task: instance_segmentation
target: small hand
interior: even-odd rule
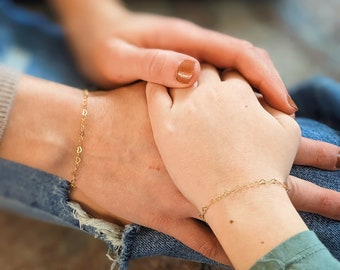
[[[305,165],[327,170],[339,170],[340,162],[340,147],[336,145],[325,142],[302,137],[299,146],[294,162],[295,165]],[[261,95],[257,94],[258,99],[263,107],[269,112],[272,112],[272,107],[263,99]]]
[[[198,88],[193,87],[184,91],[178,88],[170,89],[169,94],[166,88],[151,83],[147,84],[147,97],[150,119],[156,144],[172,179],[181,192],[199,209],[207,202],[225,189],[244,185],[255,180],[276,178],[283,182],[287,178],[297,150],[300,139],[300,133],[296,122],[286,114],[273,109],[270,114],[262,107],[252,89],[245,79],[235,72],[224,73],[222,81],[218,72],[215,68],[206,65],[198,82]]]
[[[288,180],[289,189],[290,189],[289,195],[294,205],[298,210],[311,212],[326,216],[331,218],[340,220],[338,212],[340,205],[340,193],[338,192],[326,189],[301,179],[291,176]],[[307,145],[303,145],[302,148],[306,150],[305,158],[297,157],[300,163],[307,165],[313,165],[320,167],[333,168],[336,158],[336,154],[338,150],[337,146],[322,142],[315,144],[315,142],[310,150]],[[165,92],[165,88],[161,86],[153,84],[148,84],[148,94],[149,102],[153,102],[156,98],[160,98]],[[319,159],[316,163],[314,158],[307,158],[307,153],[319,152],[320,148],[325,150],[320,152],[326,154],[325,160]],[[172,91],[172,95],[185,95],[185,92],[183,93],[179,91]],[[330,207],[325,207],[325,203],[319,204],[320,201],[327,202],[333,202],[326,205]],[[149,106],[156,106],[156,104],[162,104],[159,102],[150,104]],[[303,139],[302,142],[307,141],[311,141],[308,139]],[[172,135],[168,138],[174,139]],[[158,116],[160,112],[158,109],[157,114]],[[213,133],[211,138],[214,138]],[[175,157],[178,161],[178,156]],[[192,89],[188,90],[192,92]],[[299,147],[301,148],[301,142]],[[153,95],[149,94],[153,93]]]

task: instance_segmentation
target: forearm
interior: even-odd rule
[[[74,88],[28,76],[22,75],[17,86],[17,92],[13,104],[0,148],[0,157],[12,161],[32,167],[58,176],[68,181],[71,181],[71,174],[74,169],[74,160],[76,153],[76,146],[78,142],[81,118],[83,94],[79,89]],[[71,200],[79,202],[85,210],[93,216],[107,220],[115,223],[119,223],[116,217],[99,206],[79,190],[75,189],[70,195]],[[95,108],[91,107],[92,113]]]
[[[17,90],[12,109],[9,115],[9,119],[0,148],[0,157],[20,163],[49,172],[68,179],[72,168],[74,152],[78,134],[81,109],[82,93],[76,89],[35,78],[23,75],[18,82]]]
[[[303,222],[290,202],[285,190],[277,186],[264,186],[237,193],[227,198],[212,206],[207,215],[207,220],[232,262],[235,268],[241,270],[248,269],[258,260],[281,243],[300,232],[307,230],[306,226]]]

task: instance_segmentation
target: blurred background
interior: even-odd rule
[[[255,45],[268,51],[288,88],[304,80],[316,75],[321,74],[340,80],[340,19],[338,15],[340,8],[340,0],[260,0],[254,1],[236,0],[125,0],[127,6],[134,10],[145,11],[185,18],[203,26],[250,41]],[[0,215],[0,269],[5,270],[79,270],[102,270],[110,268],[110,262],[105,255],[106,251],[105,245],[98,240],[79,232],[29,219],[1,210]],[[130,270],[166,270],[182,270],[186,269],[199,270],[217,269],[195,263],[176,260],[163,258],[147,258],[131,262]]]
[[[255,1],[247,0],[187,0],[181,1],[125,0],[132,8],[185,18],[203,26],[252,42],[256,46],[266,49],[271,56],[284,81],[288,87],[316,74],[323,74],[340,80],[340,19],[337,14],[340,10],[340,0],[327,0],[323,1],[313,0],[259,0]]]

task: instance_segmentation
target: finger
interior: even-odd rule
[[[111,61],[110,73],[114,76],[114,80],[120,80],[121,83],[129,82],[140,79],[147,81],[152,82],[170,87],[177,87],[179,88],[191,86],[197,81],[200,73],[200,64],[196,59],[190,56],[172,51],[167,50],[139,48],[120,40],[115,40],[111,46],[113,61]]]
[[[270,114],[287,130],[289,130],[290,134],[295,136],[294,137],[296,142],[300,141],[299,139],[301,136],[301,132],[300,128],[295,120],[290,116],[276,109],[269,105],[262,95],[258,95],[258,100],[264,109]]]
[[[166,220],[166,224],[161,225],[162,232],[174,237],[192,249],[196,251],[209,258],[227,265],[232,265],[229,259],[225,253],[222,247],[213,233],[207,225],[201,222],[194,219],[188,218],[187,219],[175,220]]]
[[[229,81],[234,80],[239,82],[240,83],[241,83],[248,87],[247,88],[253,92],[252,88],[248,82],[246,80],[238,71],[234,70],[224,70],[221,75],[221,80],[224,81]]]
[[[287,183],[289,191],[288,194],[293,204],[297,210],[319,214],[326,217],[338,220],[340,220],[340,193],[336,191],[323,188],[305,180],[292,176],[288,176]]]
[[[200,76],[198,80],[193,86],[185,88],[172,88],[169,90],[169,94],[170,94],[173,100],[182,100],[186,97],[189,97],[193,91],[199,87],[206,86],[209,90],[209,87],[213,87],[214,84],[221,81],[219,73],[216,68],[208,64],[202,64],[201,69],[202,67]]]
[[[246,80],[241,74],[241,73],[234,69],[224,69],[222,73],[221,74],[221,80],[224,81],[229,80],[227,79],[237,78],[243,81],[247,81]]]
[[[288,114],[293,114],[297,108],[295,104],[288,95],[288,92],[268,53],[262,49],[255,47],[251,43],[220,33],[202,28],[193,24],[183,22],[170,24],[166,33],[160,29],[158,33],[159,48],[167,46],[167,49],[173,49],[191,55],[200,61],[207,62],[217,67],[222,68],[232,67],[236,69],[255,87],[263,94],[266,101],[275,108]],[[175,36],[178,38],[169,40],[168,36]]]
[[[257,100],[256,94],[254,93],[253,89],[249,83],[246,80],[238,71],[232,70],[224,70],[221,75],[221,80],[225,82],[229,86],[226,88],[229,92],[231,89],[235,89],[238,93],[241,89],[244,92],[242,93],[247,95],[243,97],[243,101],[247,100],[248,103],[251,100],[255,102],[256,106],[260,106]]]
[[[299,147],[294,163],[298,165],[304,165],[316,167],[322,169],[331,170],[335,170],[340,169],[340,148],[337,146],[326,142],[318,141],[312,139],[306,138],[302,138]]]
[[[249,42],[233,38],[231,38],[228,50],[230,50],[229,54],[223,54],[219,61],[223,61],[230,62],[229,67],[232,67],[241,73],[253,87],[259,90],[259,91],[267,102],[273,107],[288,114],[293,114],[298,110],[296,105],[289,95],[287,90],[280,76],[270,58],[269,54],[264,50],[254,46]]]
[[[216,68],[213,66],[209,64],[202,64],[201,67],[201,73],[198,82],[199,86],[206,85],[212,85],[213,83],[220,82],[221,80],[220,75]]]
[[[167,88],[161,85],[149,82],[146,86],[146,97],[151,125],[153,129],[162,130],[160,126],[164,121],[171,108],[173,103],[171,98],[168,93]]]
[[[244,46],[240,46],[235,53],[234,63],[235,68],[241,72],[244,77],[250,82],[252,86],[259,90],[268,104],[277,109],[288,114],[293,114],[298,110],[297,106],[290,96],[280,76],[271,60],[269,55],[265,50],[258,48],[245,41]]]

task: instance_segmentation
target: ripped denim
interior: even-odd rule
[[[100,220],[92,218],[86,214],[78,204],[68,201],[69,185],[67,181],[56,176],[6,160],[0,158],[0,207],[44,221],[84,231],[104,241],[108,246],[108,256],[113,262],[112,266],[119,264],[121,270],[126,270],[130,260],[141,257],[163,255],[216,265],[217,263],[192,250],[172,237],[148,228],[134,224],[122,227]],[[77,71],[65,43],[61,29],[42,15],[28,12],[15,6],[8,0],[0,0],[0,64],[8,65],[25,73],[66,84],[81,87],[87,87],[88,83]],[[305,82],[294,89],[292,96],[300,108],[298,121],[305,137],[326,141],[340,146],[339,117],[340,99],[340,87],[338,83],[332,80],[322,77]],[[315,231],[320,239],[336,258],[340,261],[340,222],[319,216],[315,214],[301,212],[300,214],[311,230]],[[340,171],[331,172],[304,166],[293,166],[292,175],[311,181],[321,186],[340,191]],[[306,118],[313,118],[333,126],[333,130],[326,125]],[[315,103],[326,99],[330,101],[317,104],[320,111],[316,111]]]
[[[69,183],[59,177],[31,168],[2,159],[0,159],[0,207],[4,208],[44,221],[82,230],[104,241],[108,246],[108,257],[113,261],[112,268],[118,263],[121,270],[127,270],[129,261],[137,258],[162,255],[216,265],[217,263],[197,253],[170,236],[136,224],[129,225],[122,227],[100,220],[89,217],[78,204],[68,201]],[[336,258],[340,260],[340,222],[314,214],[301,212],[300,214],[310,229],[314,231],[320,239]],[[340,171],[335,172],[318,170],[314,168],[301,166],[293,166],[292,175],[308,180],[325,187],[340,191]],[[302,128],[304,135],[316,139],[321,139],[340,145],[340,136],[339,132],[331,129],[324,125],[309,119],[300,119],[299,122]]]

